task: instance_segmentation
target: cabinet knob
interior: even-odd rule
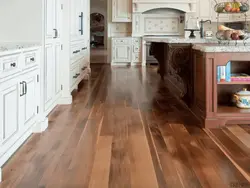
[[[35,58],[33,57],[29,59],[31,60],[29,61],[35,61]]]
[[[12,67],[16,67],[16,63],[11,63],[10,66]]]

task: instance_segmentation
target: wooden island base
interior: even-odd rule
[[[207,53],[199,51],[194,50],[193,53],[194,86],[194,101],[192,106],[192,110],[201,120],[204,127],[209,128],[214,128],[228,125],[229,124],[250,124],[250,109],[241,109],[236,107],[233,101],[233,94],[245,88],[250,89],[250,82],[218,82],[217,77],[217,66],[226,66],[229,61],[231,62],[231,73],[245,73],[250,74],[250,53],[216,53],[218,52],[211,53]]]
[[[236,107],[232,100],[232,95],[246,87],[250,91],[250,82],[225,82],[217,83],[217,66],[225,66],[230,60],[232,65],[232,73],[246,73],[250,75],[250,53],[242,52],[224,53],[226,52],[204,52],[192,49],[193,44],[179,44],[157,43],[153,43],[151,47],[151,52],[159,62],[159,68],[158,72],[162,79],[166,79],[171,86],[173,94],[184,102],[201,121],[202,127],[209,128],[217,128],[232,124],[250,124],[250,109],[241,109]]]

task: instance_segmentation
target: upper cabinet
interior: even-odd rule
[[[197,17],[200,19],[206,20],[208,19],[212,21],[213,22],[217,22],[217,14],[214,10],[215,5],[216,5],[214,0],[197,0]],[[232,19],[229,14],[220,14],[219,21],[220,22],[230,22]]]
[[[71,24],[70,30],[71,40],[76,40],[85,38],[84,37],[84,26],[86,14],[86,12],[84,8],[86,8],[84,3],[86,2],[83,0],[73,0],[71,1],[70,2],[70,16],[71,14],[70,19],[70,26]]]
[[[132,22],[132,1],[130,0],[112,0],[112,22]]]

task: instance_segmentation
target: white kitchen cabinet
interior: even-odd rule
[[[116,37],[112,38],[112,64],[127,63],[136,64],[140,63],[142,58],[141,57],[142,55],[141,50],[141,38],[133,37]]]
[[[52,45],[49,45],[45,46],[45,52],[44,69],[44,99],[45,111],[53,104],[54,92],[53,92],[55,89],[54,83],[55,83],[54,75],[55,71],[55,61],[53,61],[54,57],[54,52],[53,47]]]
[[[70,26],[71,24],[70,31],[70,35],[71,41],[79,40],[84,39],[84,28],[86,13],[85,8],[86,8],[85,4],[85,0],[71,0],[70,3]]]
[[[113,60],[117,62],[130,62],[131,60],[131,46],[127,45],[117,45],[113,47],[114,54],[113,55]]]
[[[132,22],[132,1],[130,0],[112,0],[112,22]]]
[[[38,94],[39,90],[39,75],[38,71],[33,71],[29,73],[22,76],[20,82],[22,87],[21,88],[21,94],[22,96],[20,102],[20,107],[21,125],[20,129],[25,129],[25,130],[29,128],[33,125],[36,120],[36,116],[38,112],[38,109],[39,103],[37,99],[39,98]]]
[[[12,75],[6,75],[6,77],[0,78],[0,166],[2,166],[13,154],[23,143],[32,133],[32,129],[36,124],[38,120],[39,115],[40,97],[40,80],[39,82],[40,71],[39,67],[40,63],[39,55],[40,51],[37,47],[36,49],[27,50],[25,49],[21,52],[11,54],[3,56],[7,62],[8,57],[10,61],[13,61],[13,57],[16,57],[16,54],[18,54],[20,72]],[[34,66],[27,68],[27,65],[34,63],[27,60],[33,54],[37,54],[33,56],[36,61],[35,61],[38,66]],[[0,62],[0,66],[1,64],[4,62]]]
[[[19,107],[20,101],[21,96],[19,95],[22,93],[20,85],[18,81],[18,79],[11,79],[13,80],[4,83],[0,85],[0,114],[1,118],[0,119],[1,146],[0,153],[0,158],[2,154],[3,155],[7,148],[11,146],[11,143],[13,143],[17,134],[20,127],[20,111]]]
[[[197,17],[198,15],[199,19],[208,20],[206,19],[211,19],[212,15],[213,8],[212,5],[212,1],[214,0],[197,0]]]

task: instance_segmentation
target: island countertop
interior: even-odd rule
[[[193,49],[198,50],[204,52],[236,52],[250,52],[250,43],[248,43],[245,45],[241,44],[235,45],[235,43],[227,44],[209,44],[205,43],[207,44],[195,44],[193,45]]]
[[[147,42],[151,42],[166,43],[170,43],[185,44],[191,43],[189,44],[206,43],[218,43],[218,40],[215,38],[198,38],[200,37],[194,38],[187,38],[183,36],[145,36],[147,37],[143,37],[143,41],[144,40]]]

